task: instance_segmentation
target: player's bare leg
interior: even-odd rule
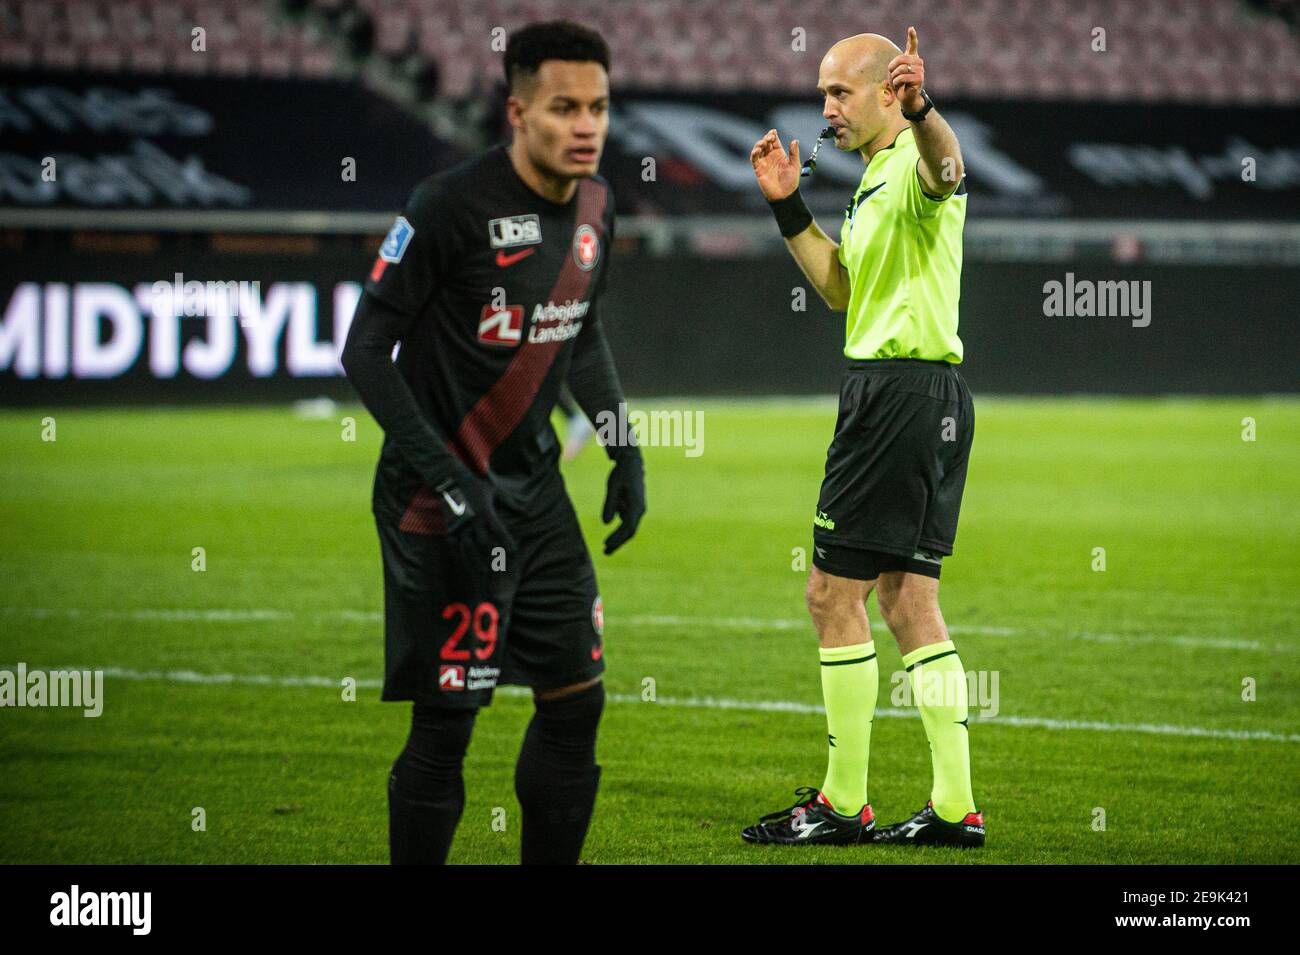
[[[923,646],[941,643],[949,639],[948,631],[939,606],[938,597],[939,580],[930,576],[899,571],[881,572],[874,588],[882,616],[894,637],[902,654],[907,654]]]
[[[516,769],[515,784],[522,811],[521,863],[526,864],[576,864],[590,823],[601,771],[595,760],[596,735],[605,699],[603,683],[599,677],[587,681],[535,692],[535,713],[525,734]]]
[[[817,632],[820,646],[827,648],[871,643],[870,627],[865,608],[865,601],[877,582],[840,577],[813,567],[810,572],[805,593],[805,601]]]
[[[978,846],[984,844],[984,820],[974,805],[970,777],[967,685],[964,668],[949,636],[938,602],[938,578],[900,571],[881,572],[875,588],[882,615],[897,641],[912,690],[913,700],[920,712],[932,752],[933,786],[929,804],[909,819],[876,832],[876,841],[884,843]]]

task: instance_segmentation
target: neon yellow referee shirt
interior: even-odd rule
[[[899,133],[892,144],[876,153],[870,160],[844,217],[838,257],[848,273],[850,284],[844,355],[852,359],[912,358],[960,363],[964,352],[957,334],[963,230],[967,201],[964,181],[944,200],[927,197],[917,169],[919,154],[910,125]]]

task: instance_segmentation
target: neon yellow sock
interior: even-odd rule
[[[871,729],[879,688],[878,667],[873,642],[862,644],[820,649],[821,677],[829,737],[828,770],[821,791],[836,812],[847,815],[858,814],[867,802],[867,780]]]
[[[902,661],[908,672],[913,699],[919,708],[932,753],[933,781],[931,799],[935,813],[944,821],[959,822],[969,813],[976,811],[971,788],[968,731],[968,694],[965,672],[953,643],[949,641],[923,646],[903,656]]]

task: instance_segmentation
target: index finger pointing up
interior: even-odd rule
[[[917,34],[914,27],[909,27],[906,51],[907,54],[916,54],[918,50]]]

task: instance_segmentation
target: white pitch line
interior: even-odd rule
[[[1062,634],[1065,639],[1109,643],[1115,642],[1134,643],[1167,643],[1191,647],[1258,651],[1271,649],[1283,652],[1295,652],[1295,648],[1281,644],[1269,647],[1257,641],[1177,635],[1120,634],[1098,633],[1083,631],[1063,631],[1053,628],[1038,629],[1034,628],[953,624],[947,628],[952,635],[1011,636],[1030,636],[1043,633]],[[672,627],[714,627],[726,629],[812,631],[811,621],[799,619],[766,619],[741,617],[721,618],[651,615],[630,616],[624,621],[630,625]],[[872,626],[879,627],[883,625],[873,619]]]
[[[694,617],[663,615],[634,615],[625,619],[628,625],[674,627],[682,628],[708,626],[726,629],[759,630],[785,630],[814,632],[810,619],[729,617]],[[988,626],[971,626],[956,625],[948,627],[951,633],[1008,636],[1018,635],[1027,631],[1016,628]]]
[[[144,609],[122,610],[85,610],[73,608],[38,608],[6,607],[2,611],[7,615],[29,616],[39,619],[57,618],[110,620],[115,619],[139,621],[243,623],[293,619],[297,616],[293,612],[264,609]]]
[[[179,609],[89,610],[69,608],[3,607],[0,611],[7,615],[47,619],[51,618],[125,620],[145,622],[252,623],[301,619],[371,624],[383,622],[383,613],[379,611],[340,610],[306,614],[270,609]],[[1295,653],[1300,647],[1283,644],[1265,644],[1259,641],[1184,635],[1122,634],[1063,630],[1053,627],[1016,627],[954,624],[948,627],[952,635],[1027,637],[1048,634],[1070,641],[1134,644],[1166,644],[1191,648]],[[727,630],[813,632],[810,620],[794,618],[706,617],[670,615],[631,615],[614,621],[632,626],[678,628],[710,628]],[[883,626],[874,620],[872,626]]]
[[[1025,716],[979,717],[978,710],[971,708],[971,721],[977,725],[994,724],[1065,731],[1091,731],[1146,734],[1190,738],[1300,742],[1300,735],[1260,730],[1250,731],[1144,723],[1118,723]],[[343,679],[318,676],[283,676],[221,673],[207,674],[191,670],[136,670],[118,667],[57,666],[28,666],[27,671],[100,670],[109,678],[148,682],[163,682],[190,685],[242,685],[292,687],[341,688]],[[811,715],[825,715],[823,705],[793,701],[742,700],[710,697],[696,698],[659,697],[651,704],[665,707]],[[918,718],[919,712],[914,708],[877,707],[875,715],[890,718]],[[609,692],[606,699],[618,703],[644,703],[641,695]],[[530,696],[531,692],[527,687],[503,686],[496,691],[502,695],[519,697]],[[362,678],[355,681],[357,689],[377,689],[382,687],[382,680]],[[0,668],[15,671],[15,664]]]
[[[1279,644],[1270,647],[1257,641],[1220,638],[1199,637],[1180,635],[1114,634],[1081,631],[1068,634],[1069,638],[1097,642],[1136,644],[1165,643],[1196,648],[1230,649],[1239,650],[1271,650],[1283,652],[1294,652],[1294,648]]]

